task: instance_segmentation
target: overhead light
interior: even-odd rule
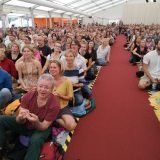
[[[7,15],[10,16],[20,17],[25,15],[24,14],[20,14],[11,12]]]
[[[16,6],[30,8],[28,7],[33,7],[35,4],[24,2],[16,0],[9,0],[11,1],[7,1],[5,4],[9,5],[13,5]]]
[[[52,8],[51,8],[43,6],[39,6],[35,8],[39,10],[50,11],[54,9]]]
[[[46,16],[42,15],[39,15],[35,16],[35,18],[46,18]]]

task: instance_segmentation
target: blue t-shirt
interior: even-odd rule
[[[8,88],[12,93],[12,79],[10,74],[1,68],[0,69],[0,90],[4,88]]]

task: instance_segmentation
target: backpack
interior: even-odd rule
[[[86,114],[85,106],[85,102],[83,100],[83,103],[81,105],[72,107],[69,107],[70,110],[75,117],[80,117],[78,118],[85,116]]]
[[[59,145],[52,142],[47,142],[43,144],[40,155],[39,160],[62,160],[63,158],[59,151]]]
[[[70,108],[71,111],[74,116],[79,118],[83,117],[92,111],[96,108],[96,106],[94,98],[91,98],[90,101],[90,107],[86,109],[85,108],[85,102],[84,102],[80,105],[79,106],[71,107]]]
[[[20,99],[18,99],[14,101],[7,106],[6,107],[3,111],[3,114],[8,115],[13,115],[18,113],[18,110],[20,106]]]

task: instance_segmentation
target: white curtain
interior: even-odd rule
[[[149,24],[160,24],[160,4],[155,2],[156,3],[152,3],[136,4],[125,4],[124,7],[122,19],[125,25],[126,24],[142,24],[140,23],[148,25]]]

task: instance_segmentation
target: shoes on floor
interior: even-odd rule
[[[84,104],[85,108],[86,109],[87,109],[91,107],[91,103],[90,100],[86,99],[85,100],[85,106]]]

